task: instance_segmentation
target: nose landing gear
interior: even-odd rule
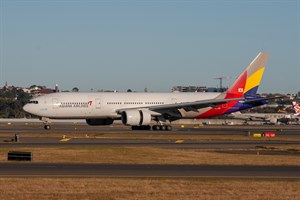
[[[50,130],[51,128],[50,123],[51,123],[49,118],[43,117],[41,117],[40,120],[42,120],[44,123],[45,124],[44,127],[45,130]]]
[[[49,125],[44,125],[44,129],[47,130],[51,129],[51,126]]]

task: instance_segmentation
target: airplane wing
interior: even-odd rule
[[[161,105],[153,106],[149,107],[149,110],[159,112],[161,112],[165,110],[174,110],[183,109],[186,111],[197,111],[197,109],[205,108],[206,107],[210,107],[214,108],[218,106],[216,105],[227,103],[233,101],[239,101],[240,103],[247,104],[254,104],[263,101],[273,99],[283,98],[285,96],[279,96],[277,97],[256,97],[255,99],[239,98],[218,99],[203,100],[199,101],[189,102],[170,104]]]
[[[239,102],[246,104],[254,104],[258,102],[269,100],[274,99],[279,99],[287,97],[285,96],[276,96],[274,97],[254,97],[250,98],[252,97],[248,98],[246,98],[248,97],[244,98],[244,102],[243,100]]]
[[[217,99],[203,100],[191,102],[187,102],[170,104],[159,105],[146,107],[135,108],[123,109],[117,110],[118,113],[120,113],[127,110],[138,109],[146,109],[153,112],[152,114],[163,115],[167,115],[171,116],[175,118],[179,117],[180,119],[181,115],[178,109],[183,109],[186,111],[193,111],[198,112],[197,108],[198,109],[209,107],[215,108],[218,105],[226,103],[232,101],[241,101],[245,99],[243,98],[232,98],[230,99]]]
[[[203,100],[191,102],[187,102],[170,104],[161,105],[153,106],[149,107],[149,110],[158,112],[166,110],[174,110],[183,109],[187,111],[197,111],[197,109],[199,109],[207,107],[211,107],[215,108],[217,105],[226,103],[232,101],[238,101],[245,100],[242,98],[233,98],[231,99],[219,99]]]
[[[140,109],[144,109],[150,111],[151,111],[151,115],[155,116],[156,115],[167,115],[175,119],[177,118],[181,118],[181,114],[178,109],[183,109],[188,112],[189,111],[193,111],[197,112],[198,110],[199,109],[209,107],[216,108],[218,105],[226,103],[233,101],[239,101],[240,103],[247,104],[254,104],[263,101],[276,98],[280,98],[278,97],[256,97],[254,98],[237,98],[219,99],[215,99],[203,100],[191,102],[187,102],[168,104],[151,106],[134,108],[122,109],[116,110],[117,113],[122,113],[123,111]]]

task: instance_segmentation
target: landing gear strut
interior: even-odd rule
[[[49,118],[43,117],[41,117],[40,120],[42,120],[44,123],[45,124],[44,127],[45,130],[50,130],[51,128],[51,126],[49,124],[51,123]]]

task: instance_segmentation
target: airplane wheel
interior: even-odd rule
[[[166,129],[167,131],[171,131],[172,130],[172,126],[168,125],[167,124]]]
[[[45,130],[49,130],[51,128],[50,125],[45,125],[44,128]]]
[[[161,129],[160,128],[158,125],[153,125],[152,128],[152,130],[156,131]]]
[[[171,131],[172,130],[172,126],[168,125],[153,125],[152,128],[152,130],[157,131],[159,130],[164,131]]]
[[[151,130],[151,126],[132,126],[132,128],[131,126],[132,130]]]

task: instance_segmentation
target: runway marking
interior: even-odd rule
[[[183,143],[185,141],[183,140],[176,140],[175,143]]]
[[[70,140],[72,138],[64,138],[59,141],[63,142],[66,142]]]

